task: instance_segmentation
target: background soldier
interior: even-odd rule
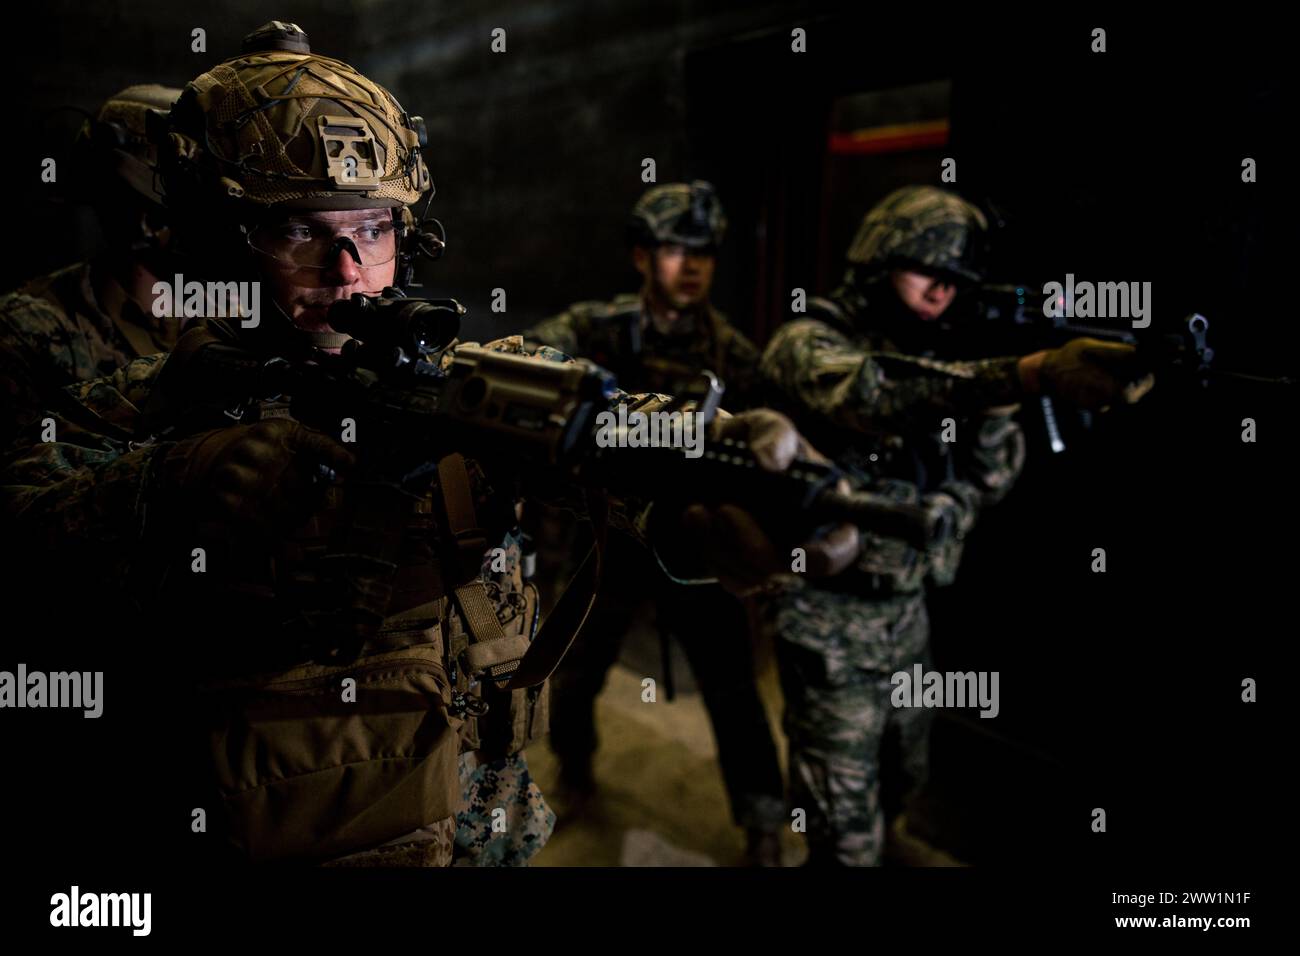
[[[785,407],[816,444],[847,470],[903,500],[916,500],[951,513],[959,533],[948,546],[923,554],[900,542],[864,535],[864,551],[853,569],[813,586],[793,587],[766,600],[763,615],[776,640],[785,696],[793,806],[806,809],[811,864],[877,865],[881,857],[886,818],[896,818],[904,796],[925,778],[928,749],[928,710],[891,707],[891,674],[930,663],[925,588],[952,583],[962,548],[980,510],[1004,497],[1024,464],[1024,436],[1010,416],[1023,396],[1044,391],[1090,408],[1139,399],[1152,381],[1129,387],[1138,372],[1132,347],[1082,339],[1031,356],[948,363],[923,356],[938,344],[927,329],[951,304],[958,291],[980,279],[975,253],[986,221],[977,208],[943,190],[921,186],[898,189],[868,212],[849,250],[845,281],[828,297],[809,300],[809,316],[781,326],[764,353],[762,366]],[[900,766],[882,771],[880,756],[890,738],[897,740]]]
[[[614,372],[624,389],[683,395],[689,386],[697,384],[701,370],[711,370],[726,386],[725,405],[732,410],[753,406],[758,379],[759,350],[712,305],[710,298],[718,248],[727,230],[724,210],[711,185],[700,180],[652,187],[638,200],[630,215],[627,233],[633,264],[644,280],[639,293],[621,295],[609,302],[580,301],[558,316],[543,321],[524,334],[528,341],[548,345],[566,354],[586,356]]]
[[[155,149],[147,138],[146,115],[150,110],[167,111],[181,91],[157,85],[131,86],[109,98],[83,127],[74,150],[76,198],[87,198],[95,207],[105,242],[105,251],[91,262],[73,264],[27,284],[0,299],[0,443],[7,444],[24,418],[54,404],[58,390],[71,383],[107,375],[136,357],[170,349],[179,334],[179,322],[153,315],[153,284],[161,277],[171,282],[167,223],[155,177]]]
[[[785,824],[783,785],[774,742],[755,684],[747,614],[740,602],[715,584],[672,583],[645,550],[628,541],[611,542],[612,567],[586,628],[555,677],[551,719],[551,745],[560,761],[562,784],[574,810],[596,791],[591,761],[597,746],[594,703],[647,596],[653,599],[661,636],[676,635],[697,678],[712,725],[735,823],[746,830],[746,861],[756,865],[780,865],[779,829]],[[632,390],[681,395],[708,369],[725,384],[724,403],[733,410],[755,402],[759,350],[712,305],[710,296],[718,248],[726,231],[725,213],[710,183],[696,181],[651,187],[634,205],[627,228],[633,263],[643,279],[642,291],[607,302],[582,302],[524,333],[527,340],[591,359],[615,372],[621,385]]]
[[[119,609],[111,641],[97,628],[85,649],[119,687],[119,715],[133,700],[139,710],[122,736],[149,755],[127,791],[113,775],[113,749],[88,756],[78,770],[101,818],[116,821],[95,837],[124,840],[121,852],[175,847],[178,822],[196,805],[222,840],[204,836],[182,845],[236,850],[245,857],[372,864],[523,863],[541,848],[554,820],[529,776],[522,749],[545,730],[545,689],[508,690],[500,679],[528,649],[532,605],[520,586],[514,495],[494,493],[481,466],[456,454],[438,461],[437,473],[390,475],[379,464],[386,449],[362,444],[356,456],[332,437],[299,424],[285,396],[236,409],[192,392],[189,361],[198,349],[233,344],[244,354],[310,361],[347,340],[327,322],[330,305],[355,293],[378,296],[431,240],[420,233],[408,209],[433,185],[419,152],[424,126],[382,88],[340,61],[313,54],[301,29],[275,21],[246,38],[243,53],[188,83],[160,133],[160,166],[178,243],[196,279],[261,281],[265,293],[258,326],[213,320],[183,336],[173,354],[139,358],[109,377],[79,386],[68,417],[55,415],[58,440],[21,452],[7,473],[7,514],[34,557],[48,558],[35,572],[61,589],[71,577],[95,612]],[[680,515],[715,532],[698,542],[669,512],[656,518],[671,552],[697,552],[739,583],[756,579],[754,556],[773,548],[745,511],[696,507]],[[799,441],[786,420],[769,412],[730,419],[715,431],[750,438],[765,468],[787,466]],[[314,646],[359,622],[362,652],[335,664]],[[517,336],[489,347],[523,353]]]

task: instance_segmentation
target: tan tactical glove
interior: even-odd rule
[[[685,509],[681,523],[693,547],[706,558],[723,586],[733,593],[743,594],[765,583],[772,574],[790,571],[790,555],[779,550],[763,529],[760,518],[734,505],[711,507],[697,504]],[[711,439],[730,438],[747,441],[762,467],[770,471],[784,471],[798,455],[825,461],[799,433],[788,418],[770,409],[758,409],[714,420],[711,429]],[[858,528],[844,523],[817,539],[802,544],[807,557],[807,573],[811,576],[829,576],[844,570],[857,557],[861,544]]]
[[[175,503],[194,509],[195,518],[272,526],[283,529],[299,526],[324,504],[324,491],[328,483],[320,480],[328,471],[343,472],[354,464],[354,457],[335,440],[289,419],[273,419],[204,432],[181,441],[167,453],[163,475]]]
[[[1037,352],[1023,357],[1017,366],[1026,392],[1057,397],[1085,409],[1103,408],[1121,400],[1130,404],[1135,403],[1154,386],[1154,376],[1149,373],[1143,375],[1134,346],[1089,338],[1075,338],[1059,348]]]

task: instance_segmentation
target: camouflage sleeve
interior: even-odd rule
[[[0,300],[0,443],[6,446],[18,437],[23,427],[33,416],[46,407],[49,387],[41,373],[52,376],[58,355],[70,354],[71,349],[60,349],[56,331],[66,324],[64,317],[44,300],[13,292]],[[42,350],[39,339],[32,333],[46,333],[49,344]],[[64,380],[72,378],[69,371]]]
[[[846,427],[862,431],[878,431],[882,425],[901,425],[918,415],[935,411],[971,411],[1018,402],[1023,394],[1014,357],[965,362],[946,362],[891,353],[865,351],[827,324],[813,319],[791,321],[778,330],[761,358],[762,376],[797,405]]]
[[[1026,444],[1023,431],[1010,414],[985,415],[967,425],[977,427],[975,442],[958,444],[960,455],[958,469],[961,477],[974,488],[979,497],[979,507],[985,508],[997,503],[1008,493],[1022,471],[1026,455]]]
[[[165,356],[158,355],[137,359],[110,377],[67,387],[78,414],[48,413],[23,436],[34,442],[27,448],[17,443],[5,464],[3,479],[4,517],[32,554],[57,564],[61,571],[77,570],[84,581],[105,585],[124,584],[134,569],[136,547],[145,535],[148,493],[158,457],[171,443],[132,448],[130,440],[139,405]]]
[[[938,494],[930,496],[931,503],[949,508],[955,519],[957,533],[949,543],[929,556],[929,578],[937,586],[947,586],[954,580],[966,538],[982,510],[998,502],[1007,494],[1022,470],[1026,453],[1024,433],[1010,415],[989,415],[965,424],[976,429],[974,442],[958,443],[957,479],[943,483]]]
[[[585,311],[577,307],[572,308],[558,315],[542,321],[523,333],[523,336],[531,350],[541,346],[547,346],[567,356],[583,355],[589,350],[587,346],[591,331],[589,317]]]

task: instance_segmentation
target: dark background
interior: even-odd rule
[[[349,61],[427,119],[435,214],[447,225],[450,251],[421,274],[431,294],[452,294],[470,306],[469,338],[517,330],[577,299],[605,297],[635,287],[621,239],[624,216],[642,189],[640,159],[655,157],[660,182],[704,176],[717,184],[732,226],[717,279],[715,301],[761,343],[786,316],[793,286],[821,292],[838,277],[843,249],[868,205],[902,182],[939,182],[938,157],[958,159],[957,189],[974,200],[994,199],[1009,223],[996,237],[996,278],[1152,281],[1156,324],[1203,311],[1222,366],[1295,374],[1296,320],[1284,291],[1295,270],[1282,220],[1280,131],[1291,122],[1281,89],[1281,28],[1269,22],[1141,25],[1113,15],[992,20],[935,13],[843,12],[833,4],[408,2],[43,4],[40,22],[10,25],[5,50],[12,208],[22,234],[11,235],[0,278],[4,287],[94,251],[94,219],[39,182],[39,159],[62,150],[80,118],[55,107],[93,108],[112,91],[139,81],[179,85],[237,49],[239,38],[272,16],[300,23],[317,51]],[[1112,415],[1054,456],[1032,431],[1032,456],[1020,485],[972,538],[958,583],[934,599],[936,667],[1001,671],[1002,712],[996,720],[941,718],[929,815],[939,842],[978,863],[1257,863],[1286,821],[1275,803],[1284,751],[1271,741],[1285,687],[1280,656],[1295,632],[1292,611],[1294,397],[1247,391],[1190,392],[1162,382],[1144,405]],[[828,151],[843,98],[903,87],[931,92],[885,99],[881,121],[947,117],[949,143],[912,153],[850,157]],[[493,287],[507,289],[509,313],[492,317],[487,306]],[[1240,702],[1242,678],[1258,679],[1262,703]],[[1088,52],[1092,27],[1108,28],[1108,53]],[[791,27],[808,29],[808,53],[790,53]],[[190,29],[207,28],[207,54],[190,53]],[[1260,183],[1241,183],[1241,159],[1257,159]],[[508,53],[490,53],[490,31],[506,28]],[[1107,809],[1108,833],[1089,831],[1092,808]],[[1094,547],[1107,549],[1107,574],[1089,572]],[[1242,418],[1258,422],[1258,443],[1240,442]]]

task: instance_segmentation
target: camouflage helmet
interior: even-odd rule
[[[845,257],[854,265],[884,268],[912,266],[948,274],[971,281],[979,281],[982,277],[975,259],[978,233],[988,229],[987,220],[978,208],[950,192],[929,186],[906,186],[892,192],[867,213]]]
[[[163,184],[170,203],[209,206],[215,203],[255,212],[279,205],[322,210],[410,206],[432,187],[430,176],[418,150],[427,139],[422,118],[408,115],[392,94],[341,61],[311,53],[306,33],[294,24],[273,20],[245,38],[241,54],[220,64],[187,84],[164,126],[157,130]]]
[[[714,249],[721,244],[727,225],[724,211],[712,185],[702,180],[696,180],[690,183],[674,183],[653,187],[643,194],[634,207],[628,223],[628,238],[631,245],[655,246],[663,244],[675,244],[694,249]]]
[[[148,137],[147,118],[151,111],[167,112],[182,92],[178,89],[154,84],[130,86],[110,96],[100,107],[93,119],[87,120],[79,134],[77,148],[87,154],[86,161],[99,173],[108,173],[151,204],[161,207],[163,200],[155,175],[157,154],[155,146]]]

